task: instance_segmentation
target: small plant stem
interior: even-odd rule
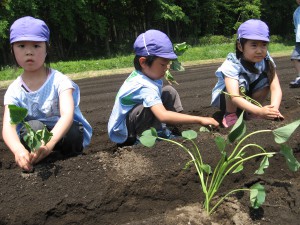
[[[207,190],[206,185],[204,181],[204,175],[202,171],[201,166],[202,162],[201,164],[196,163],[199,162],[195,158],[191,151],[183,145],[177,142],[172,140],[159,137],[157,137],[158,139],[166,141],[174,144],[177,145],[183,149],[184,149],[184,151],[188,153],[192,159],[193,162],[196,168],[201,184],[202,189],[204,194],[206,197],[206,202],[208,199]]]
[[[259,133],[268,132],[272,132],[272,130],[258,130],[260,131],[256,131],[249,134],[243,137],[238,143],[231,154],[228,158],[228,160],[229,160],[234,157],[234,155],[237,150],[244,140],[245,140],[251,136]]]
[[[233,190],[228,193],[224,196],[213,206],[211,210],[207,211],[210,216],[212,212],[223,202],[225,198],[235,192],[242,191],[250,191],[250,189],[237,189]]]

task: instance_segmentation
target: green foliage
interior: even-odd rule
[[[155,129],[153,128],[144,132],[140,138],[140,142],[147,147],[153,147],[157,139],[163,140],[169,142],[178,146],[184,150],[192,159],[185,165],[185,169],[192,164],[194,164],[198,174],[201,185],[202,191],[205,197],[204,207],[210,215],[217,208],[227,196],[240,191],[246,191],[250,192],[250,203],[253,208],[258,208],[264,203],[266,194],[264,188],[261,184],[257,183],[248,188],[234,189],[229,191],[212,206],[212,201],[216,196],[225,178],[231,173],[240,173],[244,168],[244,163],[245,163],[256,158],[261,160],[259,167],[254,173],[259,175],[264,174],[264,170],[269,167],[269,158],[277,154],[281,154],[286,160],[289,169],[293,171],[298,171],[300,167],[300,164],[294,156],[291,148],[286,145],[281,144],[282,143],[286,142],[300,124],[300,119],[283,127],[273,130],[260,130],[247,134],[246,133],[246,126],[243,120],[243,111],[238,120],[230,132],[227,139],[218,135],[215,139],[216,146],[220,153],[220,158],[214,169],[209,165],[204,163],[202,157],[201,152],[196,144],[197,132],[192,130],[184,131],[182,133],[183,142],[158,137]],[[276,143],[280,143],[280,152],[268,152],[261,146],[255,143],[249,143],[245,142],[253,135],[261,135],[261,133],[272,133],[274,136],[274,140]],[[259,151],[256,153],[246,151],[250,147]],[[191,147],[187,147],[188,143],[192,143]],[[207,132],[207,129],[199,129],[202,131]],[[278,142],[279,135],[280,137]]]
[[[21,123],[26,128],[27,132],[28,133],[24,136],[24,140],[32,152],[33,152],[38,149],[42,144],[46,145],[50,140],[52,137],[52,133],[47,130],[46,126],[41,130],[34,131],[29,124],[30,123],[23,121],[26,117],[28,112],[27,109],[14,105],[10,105],[8,106],[10,113],[11,124],[13,124],[17,125]]]
[[[177,56],[179,56],[183,55],[183,53],[187,51],[190,46],[184,42],[182,43],[174,44],[173,47],[174,51]],[[170,69],[172,69],[176,71],[183,71],[185,70],[183,66],[181,64],[178,59],[174,59],[176,60],[172,60],[172,62],[170,66]],[[178,84],[171,73],[170,74],[170,70],[167,70],[165,74],[165,78],[169,83],[170,84],[174,83],[178,85]]]
[[[226,43],[232,43],[232,44],[234,43],[231,38],[226,37],[222,35],[207,35],[209,36],[204,36],[199,38],[200,47],[202,45],[215,45],[219,44],[218,45]]]

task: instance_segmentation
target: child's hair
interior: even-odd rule
[[[244,59],[243,54],[244,53],[240,51],[238,47],[240,45],[243,50],[245,43],[249,40],[258,40],[262,41],[269,42],[269,29],[267,25],[267,24],[260,20],[256,19],[251,19],[246,21],[240,25],[237,32],[236,51],[236,56],[238,60],[239,58],[241,62],[244,67],[249,71],[253,73],[258,73],[258,71],[255,67],[255,63],[250,62]],[[273,62],[269,59],[265,57],[266,66],[266,70],[269,81],[271,83],[275,75],[275,66]]]
[[[141,57],[145,57],[146,58],[145,62],[147,66],[151,67],[155,59],[159,57],[153,55],[145,56],[140,56],[136,55],[134,59],[134,66],[136,70],[142,71],[142,67],[141,66],[139,60]]]

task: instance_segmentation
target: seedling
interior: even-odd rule
[[[173,140],[158,137],[156,130],[154,128],[144,131],[139,141],[144,145],[148,147],[153,147],[157,139],[163,140],[174,144],[182,148],[190,156],[191,160],[186,164],[185,168],[189,167],[193,163],[198,174],[201,185],[202,191],[205,197],[204,206],[209,215],[222,203],[227,196],[240,191],[250,191],[250,200],[252,208],[258,208],[264,203],[266,194],[264,188],[261,184],[257,183],[248,188],[242,188],[230,190],[222,197],[216,198],[216,195],[225,178],[232,173],[237,173],[242,171],[246,162],[252,159],[257,158],[262,159],[259,167],[255,172],[255,174],[263,174],[265,169],[269,167],[269,158],[277,154],[282,154],[285,158],[289,169],[293,171],[298,171],[300,167],[300,164],[294,156],[291,148],[285,144],[284,144],[300,124],[300,120],[295,121],[285,126],[272,130],[260,130],[247,134],[246,133],[246,126],[243,120],[243,111],[238,120],[230,132],[226,139],[220,136],[218,136],[214,139],[221,156],[214,170],[210,165],[203,162],[203,159],[200,151],[194,140],[197,138],[197,132],[192,130],[184,131],[182,133],[182,138],[185,140],[181,143]],[[280,145],[280,152],[268,152],[261,146],[255,143],[244,143],[249,137],[262,133],[272,133],[274,137],[274,141]],[[246,150],[250,147],[257,150],[257,154]],[[200,131],[209,131],[205,128],[201,128]],[[190,148],[186,146],[189,143],[193,144]],[[217,199],[213,206],[212,200]],[[228,151],[233,146],[235,146],[232,151]]]
[[[177,56],[181,56],[190,46],[184,42],[182,43],[174,44],[173,47],[174,51]],[[177,60],[179,59],[174,59],[176,60],[173,60],[170,66],[170,69],[173,69],[175,71],[183,71],[185,70],[181,63]],[[165,78],[171,86],[173,82],[174,83],[178,85],[178,84],[171,73],[170,74],[170,70],[167,70],[165,74]]]
[[[257,101],[250,97],[246,95],[246,89],[244,87],[240,87],[240,91],[241,95],[237,95],[229,94],[228,92],[222,91],[220,92],[223,93],[228,96],[239,97],[241,97],[245,99],[249,102],[261,108],[262,108],[262,105]]]
[[[28,111],[26,108],[19,107],[15,105],[10,105],[8,106],[10,113],[11,124],[15,124],[16,125],[21,124],[26,128],[27,132],[23,139],[32,152],[36,151],[42,144],[46,144],[45,145],[49,142],[52,137],[52,133],[47,130],[46,126],[41,130],[34,131],[29,124],[29,123],[24,120],[26,118]]]

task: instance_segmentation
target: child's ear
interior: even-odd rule
[[[146,60],[146,58],[145,57],[141,57],[139,58],[139,62],[142,68],[143,67],[147,64],[145,64]]]
[[[240,52],[243,52],[243,50],[242,46],[240,42],[239,43],[238,41],[237,46]]]

